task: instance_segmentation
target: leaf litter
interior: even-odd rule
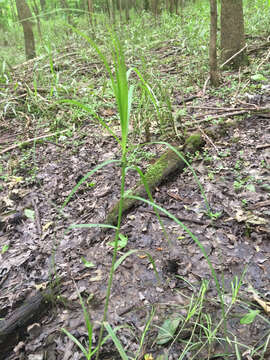
[[[102,317],[114,237],[112,231],[105,232],[88,228],[76,228],[67,230],[71,224],[102,223],[111,205],[118,200],[120,180],[120,168],[113,163],[100,170],[80,186],[61,213],[60,208],[73,188],[84,175],[101,162],[110,158],[119,158],[119,149],[111,136],[104,135],[104,131],[87,119],[77,132],[74,128],[71,137],[61,135],[58,142],[55,138],[35,144],[35,165],[38,169],[32,179],[27,178],[32,164],[31,159],[12,176],[12,168],[24,149],[17,148],[2,154],[1,164],[8,181],[1,180],[0,223],[1,273],[0,318],[6,318],[40,287],[48,287],[53,275],[61,279],[61,291],[55,304],[41,318],[32,320],[41,331],[27,329],[20,342],[0,359],[30,358],[41,359],[80,359],[81,355],[76,347],[59,329],[64,328],[81,341],[86,341],[87,335],[77,289],[87,305],[94,328],[94,345],[96,341]],[[203,186],[213,214],[211,220],[206,214],[207,209],[191,172],[187,170],[157,188],[153,199],[183,221],[203,245],[223,287],[227,308],[231,302],[232,282],[236,277],[240,280],[245,270],[237,302],[228,316],[226,333],[220,328],[207,352],[203,347],[197,358],[204,359],[226,351],[234,354],[236,344],[244,355],[263,345],[269,335],[269,275],[270,271],[269,176],[270,154],[269,147],[260,145],[269,143],[270,131],[268,118],[257,115],[247,115],[235,125],[228,127],[221,140],[206,141],[203,154],[196,157],[192,164]],[[208,264],[200,250],[189,235],[169,218],[162,217],[170,242],[168,242],[152,209],[142,203],[124,216],[121,233],[125,241],[119,255],[137,248],[142,252],[130,255],[116,270],[110,303],[108,321],[112,327],[127,324],[132,332],[126,328],[116,334],[129,355],[140,350],[137,339],[141,337],[147,319],[155,308],[151,329],[147,334],[141,355],[151,353],[154,359],[168,353],[171,359],[178,359],[188,340],[193,335],[193,342],[207,341],[206,330],[211,315],[213,327],[221,320],[221,306]],[[210,281],[205,296],[203,307],[185,324],[191,299],[200,293],[202,281]],[[102,359],[120,358],[111,340],[102,349]],[[217,106],[217,99],[206,96],[196,101],[196,107]],[[115,116],[115,109],[101,107],[100,112],[106,116]],[[5,131],[5,139],[12,138],[15,119]],[[127,176],[127,186],[132,187],[137,179],[131,171]],[[162,150],[158,145],[152,145],[145,148],[158,156]],[[156,276],[146,252],[153,258],[159,277]],[[187,360],[196,354],[196,348],[186,354]],[[203,114],[203,110],[193,107],[189,112]],[[224,339],[228,333],[231,343],[229,350]],[[270,353],[268,348],[263,350],[265,360]],[[145,169],[149,161],[141,160],[141,166]]]

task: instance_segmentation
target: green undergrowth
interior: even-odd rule
[[[147,83],[150,84],[155,94],[159,113],[157,113],[152,101],[150,101],[144,88],[138,84],[134,96],[134,106],[131,118],[133,129],[129,141],[140,142],[159,139],[167,140],[172,137],[183,138],[181,118],[184,116],[174,110],[175,99],[194,94],[201,90],[208,74],[209,10],[208,1],[197,1],[185,3],[183,16],[171,15],[165,11],[155,20],[150,13],[144,12],[138,14],[135,10],[131,11],[130,23],[121,23],[118,16],[114,30],[123,45],[128,66],[139,67],[142,75]],[[96,112],[102,107],[113,108],[113,94],[108,77],[94,51],[86,45],[85,40],[66,26],[66,17],[60,12],[52,13],[48,19],[42,18],[41,24],[42,38],[39,37],[36,27],[34,27],[38,60],[34,66],[33,86],[29,93],[26,111],[43,118],[43,125],[48,127],[53,131],[82,126],[87,112],[73,108],[68,115],[65,111],[59,112],[53,102],[68,97],[77,100],[86,105],[91,104],[92,110]],[[20,87],[21,79],[17,79],[9,67],[23,61],[24,52],[23,45],[23,35],[19,23],[14,23],[8,32],[10,46],[1,46],[0,71],[0,84],[8,82]],[[250,77],[242,76],[240,84],[238,73],[224,72],[226,85],[216,89],[209,89],[209,93],[226,102],[236,95],[241,97],[247,92],[255,92],[261,89],[262,82],[256,80],[250,81]],[[266,2],[259,0],[245,5],[247,41],[252,44],[254,37],[265,33],[269,19],[269,7]],[[105,54],[109,57],[109,39],[107,34],[106,15],[96,12],[95,17],[95,26],[93,30],[89,29],[88,17],[82,15],[75,18],[75,27],[92,37]],[[262,75],[267,78],[270,72],[269,66],[265,63],[257,70],[259,58],[251,57],[251,75]],[[34,88],[48,88],[48,94],[42,94],[49,102],[49,106],[44,107],[41,100],[35,93]],[[116,124],[116,117],[112,116],[105,119],[112,125]],[[14,110],[12,102],[9,106],[10,111]],[[22,103],[21,112],[26,109]],[[78,71],[77,67],[81,67],[84,71]],[[135,83],[137,75],[133,75]]]
[[[82,351],[86,359],[99,358],[101,348],[108,339],[112,339],[122,359],[151,359],[150,349],[143,353],[144,344],[149,331],[155,325],[157,335],[154,343],[166,347],[160,360],[168,359],[166,352],[177,342],[181,342],[183,350],[178,359],[183,359],[192,352],[192,358],[197,359],[206,348],[207,358],[211,358],[214,343],[225,343],[223,358],[241,358],[240,349],[247,348],[228,332],[227,323],[233,309],[240,304],[242,311],[239,317],[239,326],[252,322],[258,316],[268,323],[253,305],[241,302],[239,295],[243,279],[234,278],[229,292],[224,289],[199,239],[186,227],[167,211],[154,202],[142,172],[137,167],[138,157],[147,158],[152,155],[135,148],[135,144],[152,141],[164,137],[181,139],[185,134],[185,128],[182,133],[178,128],[185,110],[174,115],[174,102],[176,95],[180,97],[196,93],[201,90],[208,74],[209,9],[207,1],[186,4],[182,18],[163,12],[156,21],[149,13],[136,14],[133,10],[129,25],[116,23],[113,34],[107,30],[106,17],[97,13],[95,29],[91,30],[85,17],[77,17],[74,30],[67,26],[65,18],[59,15],[42,23],[43,39],[37,38],[37,55],[41,57],[35,64],[32,83],[28,84],[27,101],[15,106],[11,100],[2,111],[16,117],[18,112],[27,114],[37,120],[35,134],[44,130],[55,133],[54,137],[60,141],[72,142],[72,135],[80,130],[86,122],[98,124],[114,138],[121,152],[121,160],[109,160],[99,165],[84,176],[73,190],[63,206],[67,204],[83,182],[90,181],[93,174],[107,165],[114,162],[121,166],[121,177],[120,202],[117,225],[99,224],[79,224],[80,227],[101,227],[114,229],[113,254],[101,327],[97,344],[93,345],[93,326],[86,306],[80,296],[88,337],[87,345],[83,345],[65,329],[63,330]],[[139,250],[135,249],[121,255],[119,249],[127,240],[120,230],[124,201],[130,194],[124,192],[126,173],[130,168],[137,170],[146,188],[148,199],[136,198],[152,206],[158,217],[165,239],[168,235],[160,216],[162,212],[186,231],[201,250],[210,268],[215,289],[215,298],[211,300],[218,310],[219,318],[213,319],[207,307],[209,282],[203,281],[197,289],[189,283],[192,290],[189,296],[185,295],[185,305],[174,309],[158,326],[153,319],[157,312],[153,309],[138,340],[138,353],[132,357],[128,355],[117,335],[121,328],[112,328],[107,319],[112,284],[115,271],[127,257]],[[12,83],[13,90],[21,86],[21,80],[16,77],[10,68],[23,58],[22,33],[18,24],[14,24],[10,36],[12,48],[1,47],[0,90],[2,84]],[[239,73],[224,72],[228,86],[209,90],[209,94],[225,101],[236,93],[240,95],[249,90],[255,91],[261,88],[262,82],[258,76],[250,80],[244,73],[239,85]],[[246,5],[246,28],[249,34],[255,35],[264,34],[269,22],[269,7],[258,0]],[[38,170],[35,160],[36,144],[35,140],[28,149],[24,149],[12,172],[15,176],[26,170],[31,181]],[[250,72],[254,75],[268,76],[270,71],[269,64],[264,64],[258,69],[258,59],[251,58]],[[206,205],[208,215],[213,222],[216,216],[211,210],[196,174],[192,171]],[[265,349],[259,345],[249,350],[250,356],[258,355],[263,359]],[[248,185],[249,179],[239,178],[234,185],[235,190]],[[73,148],[79,148],[86,133],[82,134]],[[155,261],[150,254],[146,254],[152,266],[155,272]],[[46,88],[47,92],[38,97],[38,88]],[[235,171],[241,171],[241,162],[235,164]],[[188,329],[189,336],[183,339],[182,333]],[[61,134],[61,130],[68,130],[67,134]],[[214,176],[213,168],[208,177]],[[262,16],[260,5],[265,9]],[[30,160],[33,166],[28,168]],[[5,170],[1,164],[1,172]]]
[[[85,346],[67,330],[63,329],[64,333],[80,348],[86,359],[99,359],[102,346],[110,337],[113,341],[121,359],[125,360],[141,358],[141,352],[149,330],[153,325],[153,316],[149,317],[138,341],[138,353],[130,356],[121,343],[117,334],[122,328],[113,328],[108,322],[107,316],[110,303],[111,290],[115,271],[127,257],[139,250],[133,249],[123,253],[125,247],[128,240],[121,232],[121,221],[126,201],[133,199],[144,202],[153,208],[156,213],[165,237],[168,241],[168,249],[170,249],[170,241],[165,227],[160,216],[162,212],[177,224],[188,234],[201,251],[210,269],[213,283],[215,287],[217,306],[219,310],[219,317],[213,319],[205,304],[209,300],[206,296],[210,282],[202,281],[198,294],[187,297],[184,315],[179,316],[176,305],[174,313],[167,316],[163,323],[159,325],[155,342],[159,345],[171,344],[159,359],[168,359],[167,353],[173,344],[182,340],[181,334],[188,329],[189,336],[185,338],[178,359],[184,359],[187,354],[192,354],[192,359],[196,359],[206,351],[208,360],[212,355],[213,347],[218,343],[223,343],[222,352],[213,354],[228,359],[234,354],[240,360],[240,349],[244,348],[256,354],[262,349],[250,349],[244,344],[240,344],[236,337],[228,331],[228,322],[233,308],[237,302],[245,272],[239,280],[236,276],[231,283],[231,292],[225,291],[222,281],[218,276],[200,240],[180,221],[168,211],[154,202],[146,178],[137,166],[131,167],[138,172],[145,187],[149,200],[133,195],[129,191],[125,192],[125,182],[126,174],[129,169],[128,160],[128,152],[130,117],[132,111],[134,91],[139,82],[153,106],[158,112],[157,99],[152,88],[147,83],[138,69],[126,67],[124,52],[120,42],[113,34],[111,38],[111,46],[113,71],[106,56],[93,40],[80,31],[73,29],[91,44],[103,63],[110,80],[118,112],[121,135],[116,134],[103,118],[94,112],[92,108],[74,100],[67,100],[60,101],[89,112],[115,139],[121,149],[121,160],[108,160],[100,164],[84,176],[74,188],[62,206],[64,208],[81,185],[97,171],[111,163],[116,162],[121,166],[121,184],[119,205],[117,209],[117,225],[108,224],[83,224],[71,225],[69,229],[81,227],[89,228],[96,227],[115,229],[115,240],[109,244],[113,247],[112,262],[108,279],[107,292],[104,307],[104,313],[97,343],[93,344],[93,326],[85,304],[79,295],[88,334],[88,342]],[[187,165],[191,170],[200,190],[206,206],[208,216],[214,221],[216,217],[212,212],[201,184],[191,165],[184,159]],[[240,324],[246,324],[252,322],[260,312],[247,307],[240,320]],[[155,260],[151,255],[147,255],[159,282],[159,277],[156,271]],[[168,143],[168,147],[172,150],[183,160],[183,156]],[[144,353],[144,359],[150,359],[152,354]],[[138,76],[137,84],[132,77],[134,73]],[[120,248],[122,253],[118,254]],[[183,309],[179,310],[183,314]],[[264,354],[263,350],[260,354]]]

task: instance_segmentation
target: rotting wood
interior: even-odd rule
[[[158,186],[166,180],[176,172],[182,171],[186,166],[186,164],[173,150],[169,149],[152,165],[148,169],[144,175],[150,191],[151,192]],[[201,149],[204,144],[203,136],[197,133],[192,135],[186,140],[185,144],[181,153],[185,159],[186,153],[192,154]],[[111,207],[105,221],[106,225],[107,224],[115,225],[117,223],[119,207],[119,201]],[[143,184],[140,180],[133,188],[128,191],[129,195],[133,196],[146,197],[147,193]],[[123,204],[123,213],[129,210],[138,203],[138,200],[127,198],[125,198]],[[179,147],[177,150],[180,151]]]
[[[4,319],[0,320],[0,359],[5,359],[1,357],[1,356],[11,349],[18,341],[20,335],[25,331],[27,326],[36,321],[37,321],[44,312],[48,307],[54,298],[55,292],[54,288],[50,288],[42,292],[38,292],[34,295],[28,299],[17,309]]]

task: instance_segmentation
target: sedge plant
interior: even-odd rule
[[[132,103],[134,86],[128,84],[129,76],[131,70],[127,70],[123,50],[119,41],[113,34],[111,34],[112,52],[113,72],[111,69],[108,61],[97,45],[87,36],[74,28],[74,31],[86,39],[94,49],[103,63],[110,79],[113,92],[116,100],[119,116],[121,133],[121,137],[117,136],[115,132],[108,126],[104,120],[93,111],[90,107],[73,100],[63,100],[58,102],[63,102],[80,107],[93,115],[100,123],[115,139],[120,146],[121,152],[121,160],[107,160],[97,166],[83,177],[73,189],[63,204],[62,208],[67,204],[80,185],[99,169],[113,162],[121,165],[121,175],[120,196],[117,222],[116,226],[105,224],[81,224],[73,225],[69,228],[82,227],[97,227],[113,228],[115,231],[115,238],[112,259],[107,288],[103,316],[97,346],[93,351],[92,347],[92,326],[85,307],[81,298],[80,299],[84,313],[89,338],[88,351],[66,330],[62,329],[80,348],[83,352],[87,360],[89,360],[95,355],[96,360],[99,358],[100,349],[104,341],[103,333],[105,328],[114,342],[122,359],[127,359],[127,355],[124,352],[115,334],[116,329],[112,329],[107,322],[107,317],[114,273],[117,267],[123,262],[125,258],[139,250],[131,250],[122,256],[117,260],[118,247],[120,235],[120,228],[123,210],[124,201],[128,198],[133,198],[144,202],[153,207],[160,221],[159,212],[164,213],[170,218],[180,225],[191,237],[199,247],[204,255],[209,265],[217,287],[222,307],[224,314],[224,307],[223,298],[217,277],[212,265],[203,246],[197,238],[186,226],[166,210],[154,203],[146,178],[138,168],[134,168],[139,174],[148,194],[149,200],[136,196],[125,191],[125,180],[128,167],[128,136],[130,113]],[[152,90],[137,69],[133,69],[158,112],[158,102]],[[190,165],[183,157],[183,155],[170,145],[163,142],[159,142],[167,146],[177,153],[178,156],[183,159],[192,172],[204,198],[208,213],[211,211],[202,187],[194,171]],[[157,275],[154,262],[150,254],[146,254],[152,264]],[[141,342],[146,335],[144,332]],[[148,323],[146,330],[150,327]]]
[[[128,79],[130,71],[127,71],[123,50],[120,43],[113,34],[111,35],[113,62],[114,68],[114,75],[112,72],[107,60],[96,44],[88,37],[74,28],[74,31],[78,33],[86,39],[95,50],[102,61],[109,76],[116,101],[120,120],[121,138],[118,138],[115,133],[111,130],[103,120],[89,108],[77,102],[71,100],[63,101],[75,105],[76,105],[92,113],[117,141],[121,148],[121,158],[120,162],[121,166],[121,176],[120,199],[117,225],[115,228],[115,237],[112,260],[112,264],[110,270],[106,295],[103,316],[96,353],[96,359],[99,359],[99,353],[102,342],[104,330],[104,324],[106,323],[113,278],[117,258],[117,254],[120,231],[120,226],[122,217],[125,186],[126,169],[127,165],[128,135],[130,112],[132,101],[134,86],[128,84]],[[99,168],[104,166],[114,161],[113,160],[102,163],[92,171],[83,177],[74,189],[63,205],[63,208],[80,185],[80,184],[90,176]],[[87,359],[90,359],[92,353],[88,352]]]

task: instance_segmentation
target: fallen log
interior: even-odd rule
[[[152,165],[148,169],[145,174],[145,179],[149,187],[150,193],[158,186],[166,180],[177,172],[181,171],[186,167],[186,163],[171,149],[169,149]],[[204,141],[201,134],[192,134],[186,141],[182,150],[176,149],[181,152],[181,155],[185,158],[187,153],[192,154],[201,149],[204,144]],[[105,224],[116,225],[118,217],[119,207],[119,201],[110,208],[110,210],[105,220]],[[131,189],[127,193],[132,196],[146,197],[147,195],[144,185],[141,180]],[[133,199],[125,198],[123,202],[123,213],[128,211],[138,203],[138,200]]]
[[[26,327],[31,324],[39,320],[42,315],[51,303],[55,297],[55,290],[50,288],[42,292],[38,292],[34,295],[28,299],[17,309],[13,312],[6,318],[0,320],[0,360],[6,359],[6,353],[12,349],[20,340],[23,334],[26,334]]]

